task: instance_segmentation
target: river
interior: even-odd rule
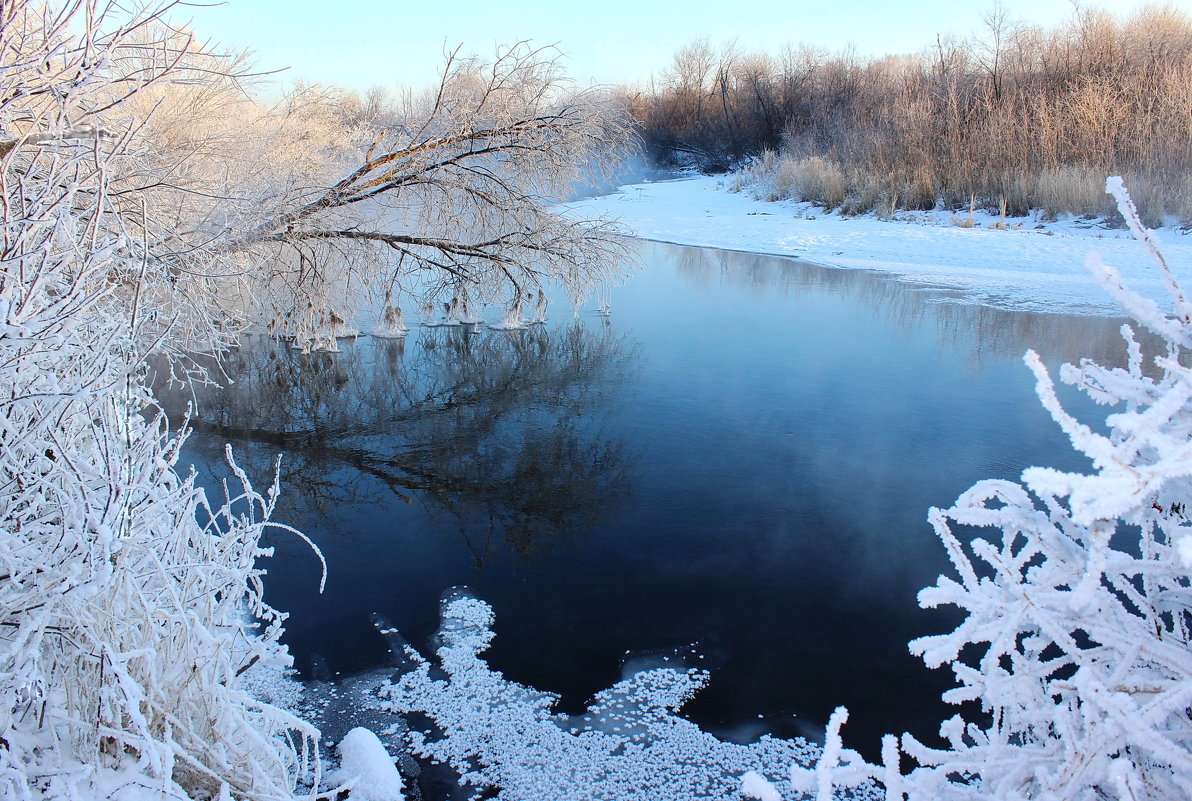
[[[1026,465],[1087,468],[1041,407],[1021,354],[1034,347],[1051,367],[1086,356],[1115,364],[1124,360],[1116,319],[1008,312],[965,303],[948,292],[864,272],[828,269],[776,257],[644,243],[636,276],[611,292],[611,314],[552,306],[551,323],[511,332],[459,327],[416,327],[405,340],[342,340],[340,354],[299,355],[264,338],[248,339],[225,366],[234,383],[223,391],[199,391],[197,425],[183,456],[213,488],[227,441],[257,481],[267,483],[275,456],[283,453],[277,519],[301,528],[319,544],[329,564],[327,589],[318,595],[319,564],[300,541],[279,533],[265,582],[268,601],[291,614],[285,637],[304,676],[343,677],[383,664],[388,656],[369,616],[380,612],[420,647],[437,627],[437,600],[448,587],[464,584],[496,610],[496,636],[489,662],[512,679],[561,694],[563,709],[577,712],[592,694],[618,680],[626,659],[674,659],[713,668],[712,682],[684,713],[714,731],[742,738],[761,730],[815,734],[837,704],[849,706],[848,742],[872,757],[882,733],[909,731],[931,743],[938,721],[952,713],[938,698],[951,683],[950,671],[929,671],[907,652],[907,640],[954,625],[952,612],[919,610],[915,594],[950,566],[925,517],[983,477],[1017,478]],[[1099,417],[1091,403],[1069,390],[1063,400],[1086,421]],[[161,389],[167,410],[182,409],[190,393]]]

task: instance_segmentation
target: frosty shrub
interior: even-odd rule
[[[722,741],[679,716],[676,711],[708,681],[707,671],[669,667],[640,671],[596,695],[585,714],[573,717],[551,712],[558,697],[510,682],[479,658],[492,639],[492,611],[486,603],[458,592],[443,601],[437,665],[406,648],[411,670],[380,687],[384,707],[395,714],[424,713],[434,719],[435,735],[411,733],[414,753],[452,766],[461,774],[462,784],[505,801],[540,801],[544,799],[600,799],[604,801],[639,801],[645,799],[737,798],[738,775],[772,765],[810,763],[818,749],[802,741],[764,737],[748,746]]]
[[[163,39],[155,55],[147,31],[153,14],[117,26],[88,2],[56,8],[11,3],[0,7],[0,129],[10,138],[0,143],[0,545],[0,796],[11,799],[100,797],[112,791],[112,775],[166,795],[234,793],[243,798],[289,797],[302,781],[317,781],[316,731],[285,711],[254,700],[239,686],[246,674],[287,660],[278,642],[283,617],[262,602],[258,542],[274,505],[274,490],[262,496],[243,478],[215,505],[174,469],[181,438],[171,436],[143,384],[144,358],[189,310],[157,303],[171,279],[147,254],[110,198],[111,177],[135,170],[140,159],[134,130],[110,131],[98,125],[102,112],[168,73],[179,54]]]
[[[836,762],[843,711],[829,725],[827,749],[817,768],[792,767],[792,787],[831,799],[832,788],[874,778],[884,784],[887,799],[1046,799],[1158,801],[1192,797],[1192,657],[1189,647],[1189,611],[1192,607],[1192,526],[1189,521],[1192,438],[1192,373],[1181,356],[1192,343],[1192,309],[1118,179],[1111,178],[1107,186],[1138,240],[1150,251],[1172,294],[1173,315],[1127,289],[1116,271],[1090,256],[1089,268],[1134,318],[1164,340],[1165,351],[1154,356],[1155,377],[1144,371],[1144,354],[1129,325],[1122,328],[1129,356],[1127,369],[1106,368],[1087,360],[1061,368],[1060,379],[1114,409],[1102,434],[1072,418],[1060,404],[1051,378],[1034,351],[1026,354],[1042,403],[1094,468],[1088,475],[1037,467],[1024,471],[1021,484],[998,480],[980,481],[946,510],[932,509],[928,518],[947,549],[957,573],[920,592],[923,607],[954,605],[968,614],[953,632],[912,641],[911,649],[933,667],[950,663],[960,685],[944,695],[949,702],[979,701],[983,714],[973,721],[955,715],[940,727],[950,747],[936,751],[903,734],[900,750],[919,765],[903,776],[897,739],[889,735],[883,744],[883,766]],[[994,537],[977,536],[966,542],[957,527],[994,530]]]

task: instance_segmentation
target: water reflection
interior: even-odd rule
[[[321,529],[343,525],[342,509],[382,505],[385,494],[455,520],[479,568],[501,547],[509,547],[528,560],[559,536],[577,537],[601,519],[612,500],[624,492],[629,459],[623,441],[606,433],[592,409],[606,409],[633,363],[633,348],[607,326],[574,326],[507,332],[464,327],[421,329],[408,341],[363,339],[335,353],[300,354],[265,336],[249,338],[220,365],[227,376],[226,387],[158,387],[158,394],[169,416],[179,418],[192,401],[198,407],[189,454],[217,474],[224,441],[235,443],[239,461],[257,481],[267,481],[277,453],[285,453],[280,473],[287,523]]]
[[[925,284],[908,284],[893,280],[889,274],[852,269],[825,268],[781,257],[763,257],[745,252],[670,246],[676,272],[685,282],[706,292],[723,285],[746,289],[763,295],[827,293],[844,297],[868,314],[877,316],[900,328],[928,323],[934,327],[942,347],[967,346],[975,363],[990,356],[1019,359],[1028,348],[1037,348],[1058,361],[1076,362],[1085,357],[1106,365],[1125,366],[1125,350],[1120,333],[1121,320],[1102,317],[1015,312],[972,303],[957,291]],[[1159,340],[1143,335],[1145,343],[1157,344]]]

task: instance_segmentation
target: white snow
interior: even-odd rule
[[[755,771],[749,771],[741,777],[741,793],[745,798],[754,799],[758,801],[782,801],[781,794],[760,774]]]
[[[356,727],[349,731],[337,746],[341,760],[339,778],[346,783],[351,781],[350,800],[355,801],[402,801],[404,797],[402,780],[394,762],[377,736],[371,730],[361,727]]]
[[[951,211],[903,212],[886,221],[871,215],[844,219],[807,203],[758,201],[743,192],[729,192],[732,178],[700,177],[624,186],[616,193],[566,204],[584,215],[605,213],[619,218],[639,237],[650,240],[790,256],[826,266],[884,271],[907,281],[960,290],[959,300],[1021,310],[1050,311],[1119,316],[1121,308],[1090,275],[1085,263],[1088,253],[1095,252],[1120,271],[1132,289],[1167,306],[1171,297],[1148,255],[1127,230],[1108,229],[1096,221],[1070,220],[1042,224],[1033,217],[1006,220],[1012,230],[989,228],[997,217],[977,211],[973,228],[953,226]],[[1175,275],[1192,285],[1192,236],[1168,227],[1156,234]]]
[[[404,313],[401,307],[387,304],[383,310],[380,318],[370,332],[371,336],[386,339],[394,339],[403,338],[408,334],[409,328],[405,325]]]
[[[435,732],[410,731],[407,745],[414,754],[455,768],[476,791],[500,789],[500,799],[599,799],[606,801],[697,799],[740,801],[743,785],[761,793],[768,784],[772,792],[763,801],[796,798],[769,783],[760,772],[767,764],[785,771],[790,764],[811,765],[819,749],[802,739],[783,739],[765,735],[748,745],[719,740],[676,712],[710,680],[708,672],[679,666],[655,668],[634,673],[594,696],[585,712],[575,717],[553,711],[559,697],[510,681],[480,658],[493,639],[491,606],[457,590],[444,599],[437,655],[441,672],[411,650],[412,670],[380,686],[381,708],[402,715],[419,712],[435,720]],[[877,801],[875,788],[862,786],[854,794],[855,801]],[[750,771],[758,777],[742,785]]]

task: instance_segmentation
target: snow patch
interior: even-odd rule
[[[755,771],[749,771],[741,779],[741,794],[747,798],[754,799],[758,801],[781,801],[781,795],[765,778]]]
[[[1009,221],[1021,229],[997,230],[979,212],[973,228],[961,228],[950,223],[951,211],[903,212],[890,220],[869,216],[847,218],[806,204],[789,201],[766,202],[728,191],[723,179],[705,176],[621,187],[617,193],[567,204],[585,214],[605,213],[619,218],[641,239],[793,257],[826,266],[881,271],[909,282],[960,289],[963,301],[1016,310],[1119,316],[1122,310],[1089,275],[1084,262],[1092,250],[1117,267],[1133,291],[1170,305],[1167,285],[1129,231],[1109,229],[1081,219],[1046,224],[1028,217]],[[1176,278],[1192,282],[1192,237],[1172,228],[1154,233]]]
[[[350,797],[355,801],[403,801],[403,782],[393,760],[376,734],[363,727],[356,727],[349,731],[339,743],[338,750],[341,759],[339,780],[351,786]]]

